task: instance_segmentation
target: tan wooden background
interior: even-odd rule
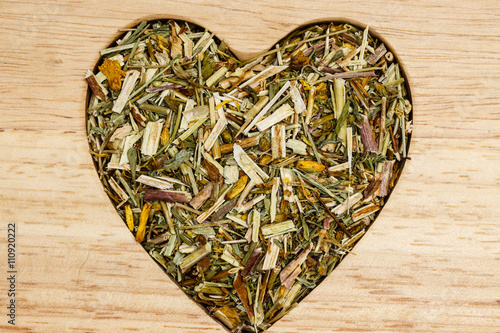
[[[413,94],[415,127],[410,152],[411,158],[387,206],[354,251],[301,305],[268,331],[277,332],[500,332],[500,3],[496,0],[470,1],[449,0],[402,1],[309,1],[299,0],[277,1],[139,1],[1,0],[0,9],[0,263],[0,329],[7,330],[6,259],[7,222],[17,222],[18,280],[17,329],[24,332],[225,332],[222,328],[186,297],[136,243],[104,193],[88,153],[84,116],[86,89],[84,74],[98,60],[98,50],[105,47],[117,36],[117,30],[151,18],[184,18],[202,25],[228,41],[236,53],[243,58],[265,50],[291,30],[305,23],[327,19],[345,19],[366,24],[383,36],[396,51],[409,76]]]

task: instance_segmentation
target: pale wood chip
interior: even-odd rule
[[[140,175],[142,176],[138,177],[136,181],[145,185],[151,186],[162,190],[168,190],[173,188],[173,183],[145,175]]]
[[[307,155],[307,144],[302,141],[295,139],[288,139],[286,142],[286,147],[292,149],[294,154],[305,155]]]
[[[163,119],[161,119],[156,122],[148,122],[144,131],[141,148],[141,153],[146,156],[150,156],[154,155],[157,151],[159,146],[161,133],[163,126]]]
[[[218,111],[219,119],[218,119],[216,124],[210,133],[204,144],[204,147],[206,151],[208,151],[212,148],[216,141],[224,130],[227,124],[227,120],[224,113],[223,108],[219,108]]]
[[[268,239],[268,245],[262,268],[264,270],[274,269],[276,265],[280,250],[279,246],[273,241],[275,240],[280,241],[284,240],[282,236],[278,236]]]
[[[136,82],[140,75],[140,72],[135,70],[131,70],[126,72],[127,73],[123,82],[121,91],[117,99],[116,99],[112,108],[112,112],[121,113],[123,109],[127,102],[127,101],[135,86]]]
[[[356,192],[353,196],[349,196],[347,200],[344,201],[344,203],[337,206],[333,209],[332,208],[332,213],[338,216],[343,214],[357,203],[363,198],[363,194],[360,192]],[[329,204],[326,205],[329,206]]]
[[[276,125],[271,128],[271,136],[272,158],[275,159],[282,158],[286,157],[286,153],[285,132],[285,126],[283,125]]]
[[[355,222],[378,211],[380,208],[380,207],[374,204],[369,204],[369,205],[362,207],[357,210],[353,212],[352,217],[353,221]]]
[[[278,123],[292,115],[295,112],[289,104],[283,104],[269,116],[261,121],[257,122],[256,125],[257,129],[261,132],[265,131],[266,130],[272,126]]]
[[[262,184],[263,182],[268,180],[269,176],[261,169],[257,165],[244,151],[238,144],[234,144],[233,149],[234,154],[234,158],[242,170],[254,181],[256,185]]]

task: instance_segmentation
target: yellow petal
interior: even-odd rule
[[[234,198],[243,191],[246,185],[248,180],[248,176],[244,175],[238,180],[232,190],[225,196],[226,200],[231,200]]]
[[[133,231],[134,227],[134,218],[132,210],[130,206],[131,205],[126,205],[125,208],[126,218],[126,222],[128,227],[130,231]]]
[[[142,211],[140,216],[140,220],[136,235],[136,240],[137,242],[141,242],[144,240],[145,234],[146,225],[148,220],[150,211],[152,206],[151,204],[145,204]]]
[[[121,88],[121,78],[125,76],[126,72],[122,71],[121,68],[120,63],[116,60],[105,59],[103,65],[99,66],[99,70],[107,77],[108,84],[110,89],[114,91],[119,91]]]
[[[320,172],[324,170],[325,168],[326,167],[322,164],[314,161],[298,161],[296,165],[298,169],[308,172]]]

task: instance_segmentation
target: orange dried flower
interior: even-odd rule
[[[290,66],[292,69],[299,70],[299,71],[305,66],[309,65],[309,58],[305,56],[302,52],[303,51],[299,51],[295,56],[292,56]]]
[[[145,204],[141,212],[140,216],[140,220],[136,235],[136,241],[140,243],[144,240],[145,234],[146,225],[149,218],[149,214],[151,210],[152,205],[150,204]]]
[[[303,171],[310,172],[320,172],[324,170],[325,168],[326,167],[322,164],[314,161],[298,161],[296,165],[297,168]]]
[[[158,45],[159,48],[165,51],[169,51],[168,46],[169,46],[169,42],[162,36],[160,35],[156,35],[156,37]]]
[[[108,83],[110,89],[116,92],[121,89],[121,80],[127,73],[121,70],[120,63],[116,60],[105,59],[103,65],[99,66],[99,70],[107,77]]]

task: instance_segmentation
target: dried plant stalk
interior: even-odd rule
[[[147,189],[145,190],[144,201],[157,201],[174,202],[187,203],[191,200],[191,196],[189,193],[181,191],[167,191]]]
[[[363,207],[353,212],[352,217],[354,222],[355,222],[361,219],[374,213],[380,209],[381,208],[374,204],[370,204],[368,205]]]
[[[276,236],[290,232],[296,230],[295,224],[290,220],[289,220],[282,222],[278,223],[268,224],[262,227],[261,230],[264,237],[264,238],[268,238]]]
[[[211,244],[207,242],[206,244],[190,254],[190,255],[186,257],[179,263],[179,267],[182,273],[183,272],[184,273],[205,257],[211,253]]]
[[[251,137],[235,141],[235,143],[239,146],[244,149],[253,147],[258,145],[259,143],[259,137],[257,136],[253,136],[255,137]],[[225,154],[233,152],[233,150],[234,144],[227,144],[220,146],[220,148],[221,154]]]
[[[156,122],[148,122],[148,123],[144,131],[143,139],[141,149],[142,155],[150,156],[154,155],[157,151],[160,141],[160,137],[163,125],[163,120],[160,120]]]
[[[228,188],[217,200],[209,209],[199,216],[197,217],[197,221],[200,223],[204,222],[207,218],[217,210],[225,201],[224,197],[229,190]]]
[[[276,125],[271,128],[271,138],[272,154],[272,158],[275,159],[282,158],[286,157],[286,153],[285,130],[285,126],[283,125]]]
[[[251,129],[269,110],[284,93],[290,86],[290,82],[286,82],[283,86],[269,102],[254,118],[243,132],[245,135],[249,135],[248,134]]]
[[[92,90],[95,95],[101,100],[106,100],[106,95],[107,97],[108,93],[107,89],[102,86],[102,85],[93,73],[89,70],[88,70],[85,78],[87,81],[89,86]]]
[[[118,97],[115,101],[113,105],[112,111],[117,113],[121,113],[131,93],[135,86],[136,82],[139,77],[140,73],[138,71],[132,70],[133,71],[128,71],[122,86],[122,89]]]
[[[358,192],[352,196],[348,197],[348,200],[344,201],[344,203],[332,209],[332,213],[336,215],[341,215],[345,213],[346,212],[363,198],[363,197],[362,193]]]
[[[290,90],[290,94],[292,102],[293,102],[295,111],[298,115],[302,113],[306,110],[306,106],[304,101],[299,90],[295,84]]]
[[[363,123],[361,129],[360,127],[360,132],[362,140],[366,150],[371,152],[378,153],[378,148],[375,139],[374,135],[367,117],[363,115],[362,114]]]
[[[278,241],[282,241],[282,236],[278,236],[268,239],[268,245],[267,250],[264,261],[262,267],[263,270],[267,270],[274,269],[276,265],[278,258],[280,249],[275,240]]]
[[[256,126],[260,132],[262,132],[274,125],[287,118],[294,113],[294,111],[289,104],[284,104],[275,111],[272,115],[257,123],[256,122]]]
[[[290,139],[286,141],[286,147],[292,149],[294,153],[294,154],[307,155],[307,144],[302,141],[294,139]]]
[[[274,180],[271,191],[270,214],[271,223],[272,222],[274,222],[276,218],[277,201],[277,197],[280,181],[279,177],[275,177]]]
[[[137,182],[157,188],[161,190],[166,190],[173,189],[174,185],[173,183],[163,180],[155,178],[145,175],[141,175],[140,177],[136,179]]]
[[[205,201],[209,199],[212,193],[214,186],[214,182],[209,182],[203,189],[203,190],[198,193],[195,197],[191,199],[190,204],[193,208],[197,209],[201,208],[201,207]]]
[[[220,135],[225,128],[227,124],[227,121],[224,112],[222,108],[221,107],[218,111],[219,118],[216,124],[212,130],[209,136],[206,140],[204,144],[204,146],[205,150],[209,151],[213,146]]]
[[[257,185],[261,184],[269,178],[267,174],[254,163],[248,156],[241,147],[236,144],[234,144],[233,148],[234,158],[240,167]]]
[[[291,288],[294,282],[297,277],[301,272],[300,266],[305,262],[309,253],[312,249],[311,243],[307,248],[302,251],[297,257],[297,258],[292,261],[282,270],[280,274],[280,278],[282,285],[289,289]]]

